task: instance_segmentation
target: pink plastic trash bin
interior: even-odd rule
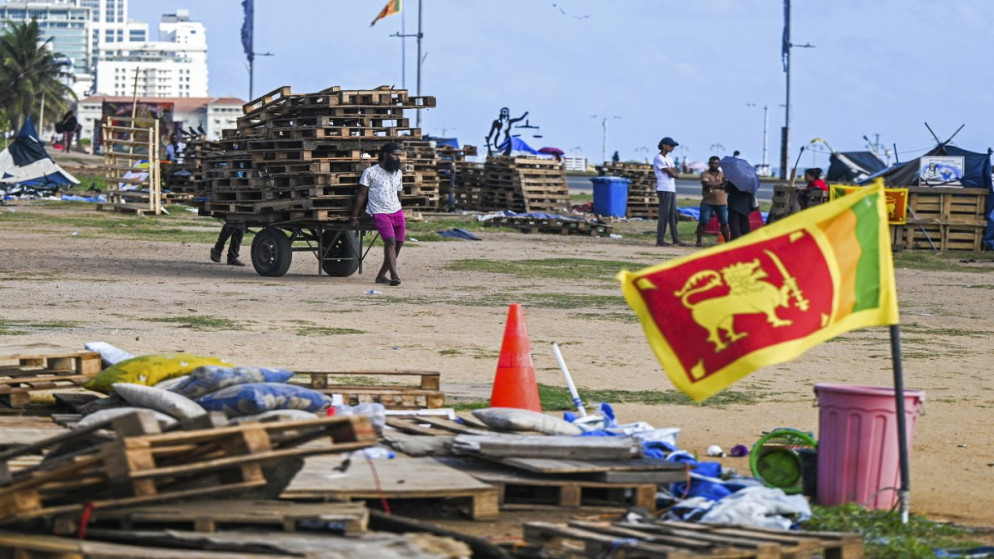
[[[817,503],[824,505],[837,505],[854,502],[870,509],[892,509],[898,500],[897,490],[901,486],[895,390],[892,388],[825,384],[815,384],[814,388],[820,409],[819,418],[817,481]],[[925,391],[904,390],[907,444],[910,451],[916,419],[925,397]]]

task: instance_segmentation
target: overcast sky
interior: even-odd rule
[[[785,76],[780,59],[784,4],[778,0],[423,0],[423,56],[421,94],[437,97],[437,106],[421,116],[425,133],[458,137],[461,143],[480,146],[500,108],[506,106],[514,117],[528,111],[528,122],[541,128],[516,130],[534,148],[553,146],[600,163],[604,146],[604,122],[607,117],[606,156],[617,150],[623,160],[652,158],[660,137],[671,136],[682,144],[675,155],[697,160],[738,150],[752,163],[763,162],[764,106],[768,107],[768,164],[779,166],[785,97]],[[895,144],[901,161],[916,157],[936,144],[925,123],[944,141],[964,124],[952,144],[980,152],[994,145],[994,93],[991,54],[994,0],[792,0],[792,43],[814,47],[792,49],[790,164],[806,146],[799,167],[827,166],[826,144],[808,142],[819,137],[837,151],[866,150],[865,136],[891,150]],[[254,52],[275,55],[256,57],[253,90],[255,97],[288,84],[294,93],[310,93],[335,85],[353,89],[403,85],[401,39],[390,35],[417,33],[418,0],[404,0],[404,12],[368,25],[388,0],[256,0]],[[130,18],[149,22],[154,39],[160,15],[184,8],[207,27],[211,95],[249,98],[249,75],[240,37],[243,16],[241,0],[130,0]],[[407,39],[406,88],[416,94],[416,40]]]

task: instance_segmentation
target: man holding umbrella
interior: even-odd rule
[[[678,172],[672,159],[669,155],[679,144],[668,135],[661,140],[658,145],[659,153],[654,157],[653,168],[657,182],[657,195],[659,200],[656,239],[656,246],[670,246],[665,240],[667,226],[669,226],[674,246],[686,246],[686,244],[679,241],[677,226],[676,183]]]
[[[727,183],[726,191],[727,195],[728,219],[731,239],[736,239],[750,232],[750,215],[757,206],[755,197],[760,185],[759,178],[753,166],[744,159],[726,156],[720,160],[720,166]]]

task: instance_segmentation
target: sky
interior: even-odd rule
[[[598,164],[617,151],[622,160],[651,160],[661,137],[669,136],[681,143],[673,155],[695,161],[738,152],[753,164],[763,163],[766,130],[765,162],[778,169],[785,116],[786,80],[781,59],[784,13],[782,0],[420,0],[423,38],[420,94],[436,97],[437,107],[422,112],[422,132],[480,146],[503,106],[514,118],[528,111],[527,124],[540,127],[514,130],[533,148],[551,146]],[[828,168],[828,150],[861,151],[871,142],[891,151],[902,161],[915,158],[936,144],[929,127],[942,142],[958,131],[951,144],[977,152],[994,145],[994,63],[989,59],[994,17],[994,0],[791,0],[790,166]],[[253,90],[255,98],[285,85],[298,95],[338,85],[346,89],[369,89],[388,84],[417,95],[417,41],[392,36],[417,33],[419,0],[404,0],[403,12],[369,25],[388,0],[255,0],[254,52],[273,56],[255,56]],[[130,0],[130,19],[149,22],[153,39],[162,14],[185,8],[207,28],[210,95],[249,98],[249,71],[239,35],[243,20],[242,0]]]

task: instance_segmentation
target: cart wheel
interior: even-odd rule
[[[361,245],[355,231],[350,230],[341,232],[336,240],[336,231],[324,231],[322,243],[326,250],[326,256],[322,261],[322,269],[328,275],[334,277],[349,277],[359,269],[361,253]]]
[[[264,276],[277,277],[285,275],[291,263],[292,253],[291,240],[281,229],[273,227],[266,227],[256,234],[252,243],[251,258],[253,266],[258,274]]]

